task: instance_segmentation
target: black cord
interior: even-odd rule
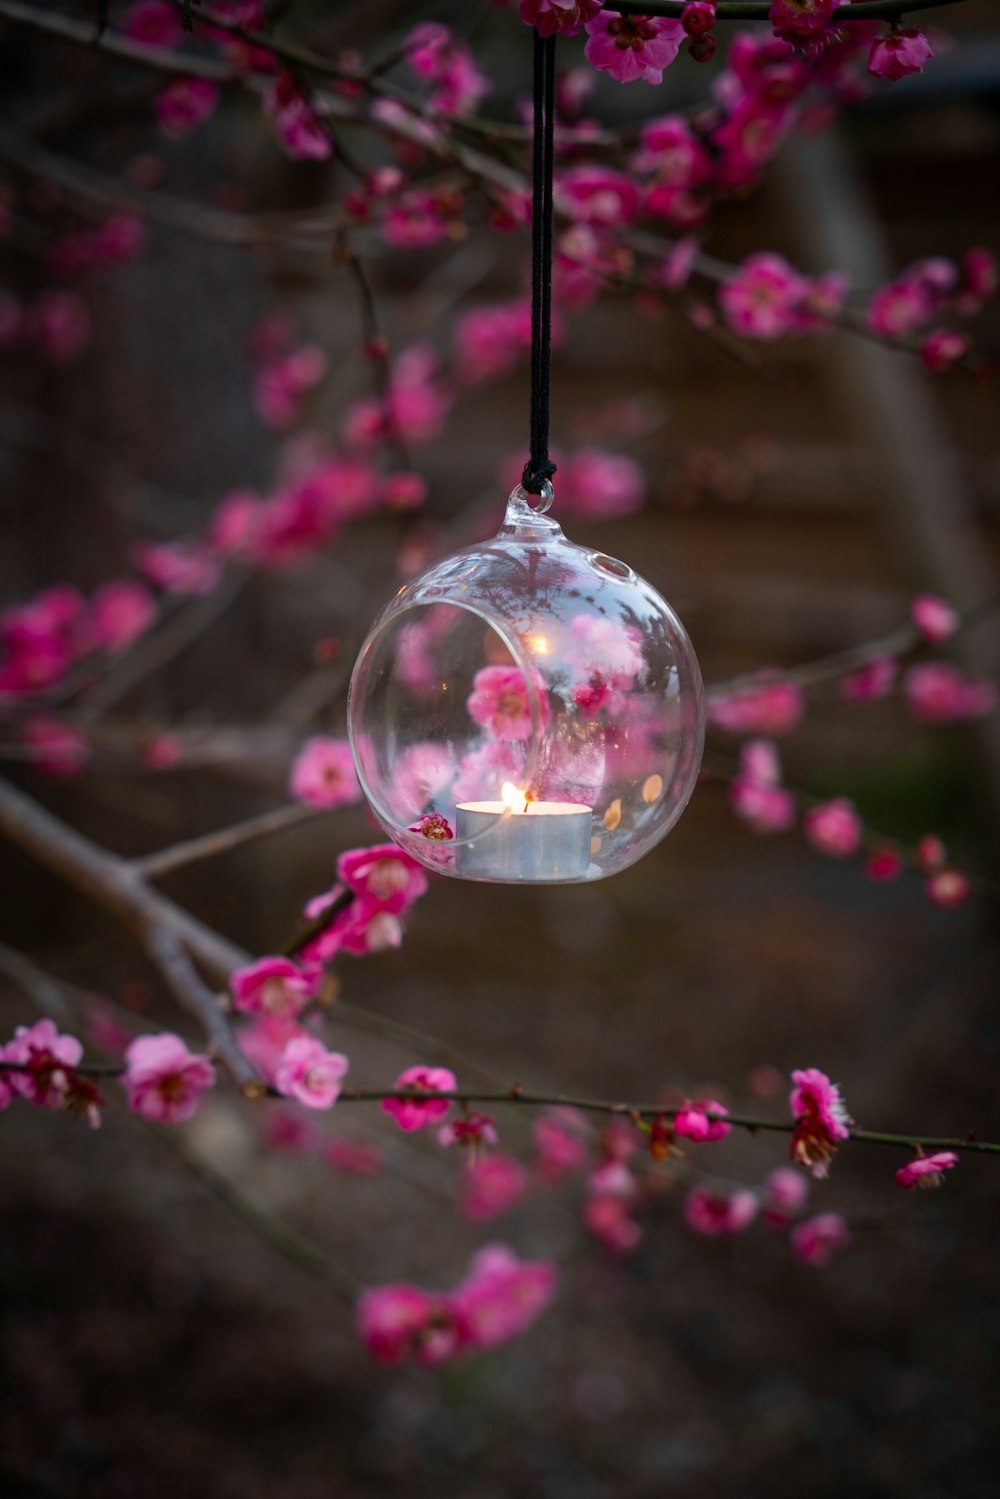
[[[534,40],[534,123],[533,138],[531,391],[530,404],[530,458],[524,468],[521,482],[526,491],[538,495],[557,468],[548,455],[551,356],[551,310],[553,230],[554,115],[555,35],[543,39],[536,30]]]

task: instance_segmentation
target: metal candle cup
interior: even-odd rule
[[[506,881],[546,882],[569,881],[586,877],[590,863],[591,807],[572,803],[537,801],[528,803],[524,811],[512,810],[509,804],[502,801],[460,803],[457,808],[456,869],[466,876]]]

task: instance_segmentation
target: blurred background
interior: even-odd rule
[[[458,1165],[430,1139],[404,1139],[376,1109],[337,1110],[320,1121],[331,1137],[379,1147],[384,1165],[369,1177],[265,1146],[262,1115],[219,1088],[176,1146],[112,1106],[98,1135],[42,1110],[13,1109],[2,1118],[0,1494],[304,1499],[447,1491],[456,1499],[631,1499],[818,1494],[992,1499],[997,1473],[997,1167],[968,1156],[941,1193],[898,1194],[893,1152],[849,1149],[810,1201],[846,1215],[854,1242],[826,1271],[794,1264],[783,1239],[759,1225],[734,1241],[695,1238],[679,1211],[686,1166],[660,1172],[639,1214],[644,1236],[630,1256],[610,1256],[580,1227],[581,1181],[533,1189],[509,1216],[480,1227],[456,1215]],[[419,1031],[527,1087],[642,1100],[664,1089],[781,1115],[788,1069],[815,1064],[842,1082],[852,1115],[865,1127],[998,1137],[995,902],[976,898],[952,912],[930,906],[918,877],[873,884],[856,861],[824,861],[797,835],[757,838],[726,806],[734,743],[720,735],[685,819],[641,865],[596,887],[523,890],[438,881],[413,912],[401,950],[341,963],[329,1030],[359,1086],[388,1082],[420,1055]],[[274,488],[295,452],[371,391],[355,283],[321,233],[304,250],[272,230],[319,214],[343,187],[338,166],[284,158],[251,102],[236,98],[188,140],[163,139],[149,105],[157,80],[113,57],[25,29],[0,5],[0,169],[21,226],[0,245],[4,289],[25,298],[44,285],[47,237],[131,204],[148,226],[143,253],[86,281],[91,343],[72,366],[0,349],[0,580],[5,604],[62,580],[88,591],[126,572],[134,543],[204,531],[223,493]],[[609,298],[574,314],[556,358],[553,433],[561,450],[592,443],[636,457],[648,475],[648,503],[616,522],[561,516],[572,537],[637,563],[685,619],[709,682],[818,657],[892,630],[920,591],[974,606],[997,588],[1000,446],[995,382],[931,378],[915,362],[843,333],[729,355],[680,318]],[[344,687],[358,642],[406,564],[496,528],[505,496],[501,474],[526,441],[526,370],[499,383],[461,391],[443,435],[413,453],[430,495],[421,511],[360,521],[292,573],[245,575],[204,608],[183,647],[103,709],[86,774],[54,780],[8,754],[3,773],[102,845],[135,856],[285,803],[290,756],[310,733],[344,734]],[[994,7],[977,2],[932,14],[956,39],[921,76],[879,91],[827,135],[794,138],[753,197],[718,208],[705,247],[728,261],[773,248],[811,274],[838,266],[873,287],[913,260],[1000,240],[1000,40]],[[939,834],[960,867],[994,875],[1000,777],[998,724],[921,728],[896,700],[850,704],[826,687],[782,749],[790,785],[853,798],[869,826],[904,840]],[[496,1238],[564,1265],[560,1298],[529,1335],[497,1353],[438,1371],[373,1369],[358,1345],[350,1313],[220,1201],[211,1167],[366,1280],[452,1286],[477,1246]],[[186,1025],[134,943],[100,909],[4,844],[2,939],[72,988],[133,1012],[145,1030]],[[367,814],[353,807],[164,878],[170,895],[254,953],[277,949],[343,849],[374,841]],[[393,249],[364,229],[357,238],[389,344],[446,346],[457,316],[525,290],[527,242],[474,226],[463,240],[423,251]],[[278,312],[330,360],[293,437],[279,440],[253,413],[253,331]],[[393,46],[416,20],[459,15],[384,3],[287,6],[284,33],[328,50]],[[506,119],[527,97],[531,38],[511,11],[484,6],[467,38],[495,86],[488,113]],[[600,79],[587,113],[625,125],[702,97],[706,73],[684,60],[658,92]],[[756,1183],[785,1157],[784,1138],[734,1136],[688,1154],[728,1180]],[[228,747],[153,773],[119,751],[125,734],[164,723]],[[955,644],[956,660],[996,679],[998,634],[988,622]],[[35,1016],[17,981],[1,977],[4,1035]],[[530,1119],[512,1109],[499,1120],[506,1149],[530,1159]],[[225,215],[272,225],[250,246],[222,241]],[[995,306],[978,323],[978,345],[995,356],[1000,330]],[[368,1015],[401,1028],[369,1032]]]

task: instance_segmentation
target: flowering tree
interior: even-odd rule
[[[178,1009],[168,1028],[154,1031],[128,1003],[87,1000],[13,947],[2,958],[29,1014],[0,1052],[0,1106],[70,1111],[97,1129],[105,1107],[121,1107],[167,1130],[194,1118],[213,1089],[228,1089],[262,1117],[268,1147],[323,1155],[355,1176],[381,1170],[381,1147],[352,1143],[319,1123],[348,1109],[384,1112],[384,1132],[432,1137],[457,1163],[460,1214],[488,1224],[533,1191],[579,1179],[582,1228],[607,1253],[626,1256],[639,1242],[652,1181],[684,1181],[683,1220],[699,1236],[740,1236],[757,1221],[784,1235],[799,1262],[821,1267],[849,1246],[847,1217],[809,1194],[846,1146],[884,1149],[888,1190],[940,1185],[965,1152],[1000,1153],[973,1133],[928,1138],[918,1120],[891,1132],[856,1124],[839,1087],[815,1065],[794,1070],[781,1100],[763,1113],[670,1087],[656,1070],[641,1101],[536,1090],[455,1058],[446,1038],[412,1039],[412,1062],[397,1075],[359,1076],[351,1065],[351,1006],[334,995],[359,983],[346,960],[400,947],[415,904],[449,899],[404,851],[384,842],[340,849],[331,888],[283,906],[284,942],[251,954],[160,891],[162,878],[315,819],[331,829],[362,798],[341,723],[350,642],[374,601],[350,586],[371,528],[392,523],[400,575],[492,527],[478,505],[427,524],[425,472],[461,421],[465,391],[515,377],[527,359],[531,325],[527,295],[448,310],[416,341],[397,347],[385,336],[372,268],[387,251],[405,251],[419,277],[424,255],[499,236],[526,268],[531,122],[520,97],[493,109],[489,50],[437,19],[344,44],[334,21],[307,38],[256,0],[142,0],[93,15],[0,0],[0,20],[50,46],[82,48],[103,80],[127,75],[174,161],[211,153],[227,129],[280,158],[296,183],[296,207],[276,213],[239,190],[210,208],[164,186],[165,158],[109,141],[100,169],[13,129],[0,139],[9,177],[0,197],[0,247],[13,272],[0,298],[0,349],[12,368],[85,369],[102,277],[141,258],[160,230],[328,260],[356,292],[361,338],[343,380],[344,350],[307,340],[276,302],[249,337],[253,416],[274,438],[276,478],[223,494],[181,535],[138,526],[127,571],[88,592],[56,577],[2,614],[0,826],[10,840],[117,918],[146,951]],[[907,23],[926,0],[777,0],[773,2],[523,0],[490,22],[527,66],[526,27],[561,38],[555,191],[556,340],[599,298],[678,317],[723,351],[757,365],[774,342],[842,333],[883,344],[955,381],[993,377],[975,322],[998,288],[993,254],[974,244],[959,262],[929,254],[880,285],[857,286],[835,265],[810,274],[768,248],[728,260],[717,217],[754,193],[791,135],[830,126],[841,112],[931,64],[939,38]],[[819,692],[866,704],[897,693],[916,722],[937,727],[986,717],[995,708],[995,685],[953,663],[948,644],[989,616],[995,601],[923,594],[892,633],[784,671],[768,668],[709,687],[710,752],[702,796],[723,785],[733,814],[754,834],[800,833],[819,857],[856,862],[859,880],[921,879],[931,904],[947,909],[996,895],[986,878],[955,863],[933,830],[913,844],[869,824],[850,796],[786,784],[776,740],[793,737]],[[510,1340],[534,1322],[557,1294],[556,1260],[488,1241],[453,1289],[373,1284],[254,1213],[229,1181],[229,1202],[354,1307],[361,1339],[376,1361],[436,1364]],[[345,558],[340,641],[318,641],[308,673],[263,704],[249,727],[142,696],[250,588],[296,597],[317,557]],[[225,773],[270,756],[284,766],[289,799],[271,811],[126,859],[48,808],[47,782],[76,782],[83,800],[92,775],[160,775],[183,796],[183,772],[206,763]],[[580,523],[613,521],[639,511],[651,486],[634,457],[591,443],[558,453],[557,500]],[[524,684],[494,665],[478,673],[466,709],[497,749],[531,733]],[[776,1137],[755,1180],[720,1181],[711,1148],[735,1130]],[[588,110],[599,73],[643,93],[639,123],[605,124]],[[427,791],[423,835],[446,843],[453,831],[431,804],[437,767],[424,758],[411,771]],[[590,674],[576,689],[581,712],[597,712],[622,684]],[[507,1117],[532,1113],[531,1162],[506,1149]],[[337,382],[345,393],[334,422],[310,426],[312,403]],[[671,85],[685,55],[706,68],[677,95]],[[488,464],[514,483],[522,458],[495,454]]]

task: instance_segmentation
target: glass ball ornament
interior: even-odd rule
[[[480,881],[570,884],[602,878],[627,868],[656,845],[677,821],[691,795],[700,766],[704,732],[703,686],[696,656],[679,618],[655,589],[623,562],[569,541],[547,511],[553,491],[548,483],[537,506],[520,486],[512,493],[499,535],[450,555],[404,585],[375,620],[354,667],[348,703],[349,734],[360,784],[375,817],[392,839],[423,865],[442,874]]]

